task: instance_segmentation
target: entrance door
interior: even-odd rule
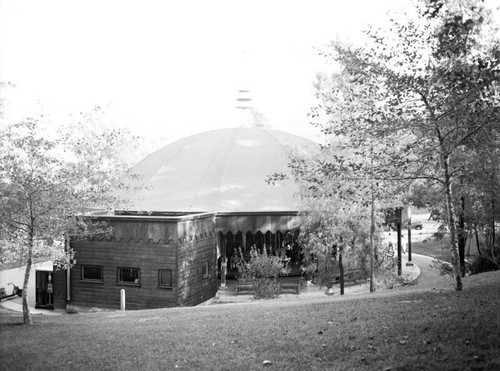
[[[53,293],[52,272],[48,271],[36,271],[36,308],[44,308],[53,309]]]

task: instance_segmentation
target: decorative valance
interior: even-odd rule
[[[287,231],[292,231],[298,229],[300,225],[300,217],[297,211],[285,211],[281,212],[243,212],[239,213],[235,212],[221,213],[216,213],[216,231],[224,234],[231,232],[235,234],[239,231],[243,233],[249,232],[256,233],[259,231],[264,234],[268,231],[275,234],[278,230],[283,233]]]

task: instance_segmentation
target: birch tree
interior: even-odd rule
[[[71,135],[71,130],[61,131],[51,137],[47,136],[37,119],[30,118],[18,123],[3,127],[0,132],[0,245],[2,249],[2,255],[26,267],[24,279],[22,303],[24,323],[32,324],[27,295],[30,271],[36,258],[51,258],[67,266],[70,262],[68,258],[70,252],[66,245],[69,236],[84,236],[90,233],[102,233],[109,232],[107,226],[93,224],[88,214],[96,210],[106,211],[113,210],[120,201],[116,196],[115,189],[125,187],[123,181],[127,176],[127,167],[121,160],[120,151],[126,143],[130,143],[127,136],[119,131],[90,132],[81,122],[70,128],[78,127],[88,135]]]

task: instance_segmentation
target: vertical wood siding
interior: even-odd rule
[[[215,244],[215,234],[207,238],[184,243],[178,246],[178,259],[179,263],[178,280],[178,306],[191,306],[196,305],[213,297],[217,291],[217,268]],[[204,279],[202,271],[202,265],[204,261],[208,261],[209,265],[209,276]]]
[[[126,309],[146,309],[164,307],[171,307],[176,305],[176,244],[169,244],[140,243],[117,241],[76,241],[72,245],[77,263],[71,270],[71,305],[115,309],[120,309],[120,290],[124,288],[126,295]],[[118,267],[131,267],[140,269],[140,285],[126,284],[121,284],[117,282]],[[87,282],[81,279],[81,265],[99,265],[103,267],[103,282]],[[158,269],[171,269],[173,273],[173,289],[158,288]]]
[[[111,220],[115,236],[111,239],[94,239],[73,241],[71,245],[75,252],[76,263],[71,270],[71,299],[68,304],[79,307],[120,309],[120,290],[124,288],[126,295],[126,310],[196,305],[213,297],[217,291],[216,252],[213,218],[204,218],[192,220],[170,221],[155,221],[151,222],[138,219],[137,220]],[[118,267],[140,268],[140,285],[126,284],[117,282]],[[81,279],[82,265],[103,266],[103,282],[89,282]],[[172,289],[158,287],[158,269],[172,269]],[[202,278],[202,261],[209,261],[209,277]],[[57,285],[62,289],[65,275],[59,275]]]
[[[53,301],[54,309],[66,309],[66,270],[59,270],[54,265],[53,272],[53,291],[54,289],[53,296]]]

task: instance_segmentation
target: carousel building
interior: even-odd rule
[[[295,242],[299,225],[298,206],[300,201],[296,184],[290,179],[273,185],[265,181],[274,173],[288,173],[289,151],[309,153],[319,150],[318,143],[284,132],[270,129],[241,127],[211,131],[191,136],[170,144],[148,156],[134,167],[133,172],[138,175],[133,191],[126,196],[129,202],[126,210],[117,210],[115,214],[95,217],[113,226],[113,236],[75,241],[71,243],[75,254],[72,268],[68,271],[54,272],[54,308],[81,307],[120,309],[120,291],[125,288],[127,309],[142,309],[196,305],[216,295],[219,285],[223,285],[237,273],[233,258],[240,247],[244,253],[252,246],[271,246],[275,251],[282,249],[297,270],[299,265],[299,249]]]

